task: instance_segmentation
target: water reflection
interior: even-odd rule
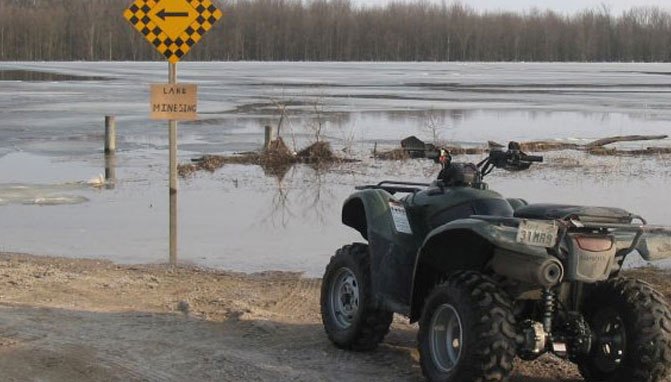
[[[275,227],[287,228],[293,218],[300,218],[317,225],[326,225],[336,200],[336,194],[329,184],[338,180],[338,174],[330,171],[337,165],[315,164],[309,165],[300,164],[291,166],[279,174],[273,171],[267,166],[263,167],[265,174],[273,180],[275,186],[268,210],[268,216],[261,220]]]
[[[333,210],[334,202],[336,202],[336,195],[332,188],[327,186],[329,181],[337,181],[337,179],[327,180],[327,173],[331,170],[332,166],[322,165],[308,166],[311,169],[303,180],[305,187],[301,188],[299,193],[299,197],[302,201],[303,207],[303,216],[310,220],[322,225],[326,224],[328,219],[327,215]]]
[[[117,180],[116,177],[116,169],[117,163],[115,154],[104,154],[105,160],[105,170],[104,183],[106,189],[111,190],[115,188]]]
[[[271,205],[265,210],[269,211],[268,216],[261,220],[269,223],[275,227],[286,227],[294,215],[291,211],[291,205],[289,197],[290,190],[285,181],[285,176],[290,172],[295,173],[295,167],[285,164],[279,172],[275,167],[279,166],[267,166],[263,167],[264,172],[268,177],[272,178],[275,183],[274,193],[271,199]],[[293,180],[293,176],[291,176],[289,180]]]

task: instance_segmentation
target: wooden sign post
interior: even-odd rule
[[[124,17],[140,32],[169,62],[169,84],[155,84],[151,86],[151,98],[150,111],[152,119],[168,120],[169,135],[169,260],[171,265],[177,265],[177,196],[178,192],[177,165],[177,120],[197,120],[197,86],[192,84],[177,84],[176,65],[204,35],[223,14],[208,0],[135,0],[124,13]]]
[[[169,261],[171,265],[177,265],[177,195],[178,191],[177,166],[177,121],[174,119],[169,119],[169,207]],[[176,84],[176,63],[169,63],[169,84]]]

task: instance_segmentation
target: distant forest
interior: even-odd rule
[[[551,11],[533,10],[522,13],[500,12],[481,12],[459,3],[436,4],[425,1],[406,3],[396,2],[383,7],[361,7],[347,0],[242,0],[214,1],[226,15],[186,57],[190,60],[389,61],[504,61],[671,62],[671,13],[659,8],[635,8],[615,16],[606,9],[591,9],[568,15]],[[133,0],[0,0],[0,60],[154,60],[162,58],[122,17],[123,11]]]

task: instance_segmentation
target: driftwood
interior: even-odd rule
[[[671,153],[671,148],[661,147],[649,147],[645,149],[631,150],[621,150],[614,148],[605,148],[610,144],[620,142],[647,141],[667,139],[668,135],[630,135],[603,138],[583,145],[547,140],[520,142],[520,149],[525,152],[540,152],[570,150],[580,150],[596,155],[643,155],[666,154]],[[437,160],[439,155],[440,149],[431,144],[427,144],[413,135],[401,141],[401,147],[383,152],[377,152],[377,145],[373,152],[373,158],[385,160],[404,160],[414,158],[423,158]],[[465,147],[453,146],[441,147],[448,150],[453,155],[480,155],[492,150],[505,149],[506,145],[501,144],[494,141],[488,141],[488,148],[478,147]]]
[[[520,143],[521,150],[531,152],[556,151],[571,149],[572,150],[581,150],[596,155],[643,155],[666,154],[671,153],[671,148],[659,147],[649,147],[645,149],[625,150],[621,150],[614,148],[606,148],[607,145],[619,142],[628,142],[658,140],[667,139],[668,135],[630,135],[626,136],[616,136],[599,139],[584,145],[551,141],[538,141],[524,142]],[[488,142],[490,149],[500,149],[506,147],[496,142],[490,141]]]
[[[645,149],[621,150],[615,148],[596,147],[588,149],[588,152],[593,155],[608,156],[631,156],[652,155],[671,154],[671,147],[649,147]]]
[[[578,149],[579,145],[575,144],[552,141],[532,141],[528,142],[520,142],[520,149],[523,151],[535,152],[554,151],[564,150],[571,149]],[[502,149],[507,147],[503,145],[493,141],[489,141],[488,145],[490,149]]]
[[[630,135],[626,136],[618,136],[605,138],[594,141],[583,146],[589,149],[596,147],[602,147],[613,143],[622,142],[644,141],[653,140],[660,140],[668,138],[668,135]]]

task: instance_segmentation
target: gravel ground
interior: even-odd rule
[[[189,267],[170,268],[165,266],[123,266],[104,261],[67,259],[16,254],[0,254],[0,371],[3,381],[328,381],[422,381],[415,347],[416,327],[397,315],[390,334],[375,352],[357,353],[338,350],[328,342],[322,328],[318,305],[320,280],[303,278],[297,273],[271,272],[244,274]],[[512,382],[582,381],[573,364],[551,356],[545,356],[534,362],[518,362]],[[652,283],[669,298],[671,294],[669,272],[647,269],[629,272]]]

